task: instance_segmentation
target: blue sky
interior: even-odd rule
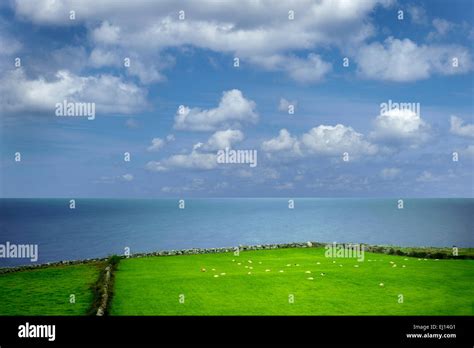
[[[0,8],[0,197],[9,197],[337,197],[473,197],[474,143],[473,84],[474,52],[473,5],[471,1],[269,1],[159,1],[134,1],[132,6],[120,1],[61,1],[48,6],[48,1],[16,1],[5,2]],[[257,151],[258,165],[253,169],[247,164],[216,163],[216,151],[227,148]],[[66,100],[71,103],[95,103],[95,120],[84,117],[59,117],[55,115],[56,104]],[[421,113],[410,110],[381,111],[380,104],[389,102],[419,103]],[[240,67],[233,67],[235,56],[240,59]],[[295,114],[288,114],[288,105],[294,105]],[[179,105],[185,106],[185,115],[179,115]],[[130,153],[131,161],[124,161],[124,152]],[[21,66],[15,66],[15,58],[21,58]],[[130,66],[124,66],[124,58],[130,58]],[[348,57],[349,66],[343,66],[343,58]],[[16,152],[21,153],[21,161],[15,161]],[[294,11],[294,20],[288,18],[289,11]],[[342,160],[345,152],[350,156],[348,161]],[[453,152],[457,153],[459,161],[453,161]],[[182,9],[186,18],[178,18]]]

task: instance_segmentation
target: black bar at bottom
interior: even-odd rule
[[[0,317],[0,344],[2,348],[14,345],[32,345],[36,343],[52,345],[59,344],[130,344],[134,346],[149,344],[186,344],[191,345],[208,344],[271,344],[275,343],[293,345],[297,344],[354,345],[396,345],[401,344],[418,345],[463,345],[472,347],[474,342],[473,327],[474,321],[472,316],[461,317],[419,316],[402,317],[392,316],[377,317],[373,316],[325,317],[308,316],[299,317],[153,317]],[[55,340],[50,342],[47,337],[40,338],[19,337],[19,327],[27,323],[37,325],[55,325]]]

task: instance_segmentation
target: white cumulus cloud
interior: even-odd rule
[[[378,5],[387,7],[395,1],[389,0],[370,0],[358,1],[336,0],[265,1],[243,0],[238,2],[205,0],[199,1],[179,1],[179,8],[174,1],[165,0],[157,2],[137,0],[132,3],[109,0],[102,0],[99,5],[95,0],[84,0],[79,2],[72,0],[57,1],[43,0],[32,1],[22,0],[14,0],[13,5],[14,15],[37,24],[70,26],[75,25],[85,25],[90,32],[91,42],[100,45],[114,45],[128,51],[132,50],[147,55],[156,54],[168,48],[191,45],[200,48],[228,54],[233,54],[241,59],[243,64],[254,64],[269,70],[282,71],[295,80],[306,83],[318,81],[331,70],[331,64],[324,61],[317,52],[329,46],[346,47],[353,47],[374,34],[374,27],[370,22],[369,16]],[[312,52],[303,59],[289,54],[292,50],[307,50]],[[69,20],[69,12],[72,8],[76,13],[76,21]],[[178,20],[178,10],[185,11],[186,20]],[[295,11],[295,20],[288,20],[288,10]]]
[[[205,131],[212,131],[222,127],[240,127],[242,123],[256,123],[258,120],[258,115],[255,109],[256,105],[253,101],[245,98],[240,90],[235,89],[223,92],[222,97],[217,107],[212,109],[189,108],[189,107],[178,108],[175,118],[174,128],[180,130]]]
[[[370,134],[374,139],[397,143],[404,142],[414,145],[424,142],[430,137],[430,126],[414,111],[407,109],[392,109],[378,115],[374,122],[374,131]]]
[[[126,174],[122,175],[122,180],[126,181],[128,182],[133,181],[134,177],[132,174]]]
[[[369,79],[394,81],[399,82],[414,81],[429,78],[432,74],[449,75],[468,72],[472,69],[472,63],[470,53],[466,48],[454,45],[418,45],[414,42],[408,39],[401,40],[390,37],[382,43],[374,43],[367,45],[361,47],[357,53],[356,57],[359,73],[364,77]],[[457,67],[453,66],[453,59],[456,58],[458,63]]]
[[[262,150],[269,152],[284,152],[296,156],[323,155],[342,155],[345,151],[352,155],[372,155],[376,154],[378,150],[377,146],[369,142],[362,134],[357,132],[351,127],[345,126],[341,124],[334,125],[336,126],[324,125],[314,127],[307,132],[298,137],[292,135],[285,129],[281,129],[278,136],[262,143]]]
[[[285,129],[281,129],[278,136],[263,142],[262,145],[262,150],[269,152],[277,152],[288,151],[295,154],[300,154],[299,143],[298,138],[291,136],[289,131]]]
[[[100,27],[93,29],[92,34],[93,39],[95,42],[107,44],[114,44],[118,42],[120,37],[120,27],[112,25],[107,21],[103,21]]]
[[[159,138],[153,138],[152,141],[152,145],[151,145],[146,149],[151,152],[156,152],[160,150],[165,144],[165,142],[163,139]]]
[[[301,142],[310,153],[329,155],[340,155],[345,152],[355,155],[365,154],[372,155],[378,151],[377,146],[365,140],[363,135],[357,132],[351,127],[345,126],[341,124],[337,124],[336,126],[321,125],[313,128],[307,133],[303,134],[301,138]]]
[[[452,115],[450,118],[450,132],[456,135],[467,137],[474,137],[474,125],[473,123],[469,124],[465,124],[463,119],[460,118],[456,116]]]
[[[192,169],[209,170],[213,169],[217,167],[217,159],[216,154],[212,153],[202,153],[198,151],[194,150],[188,154],[180,154],[174,155],[165,159],[161,161],[151,161],[147,163],[146,167],[148,170],[160,172],[165,171],[172,169]]]
[[[244,138],[244,133],[239,130],[226,129],[228,130],[215,132],[208,140],[206,148],[210,150],[219,150],[224,149],[228,147],[231,148],[233,144],[242,141]]]
[[[97,113],[120,113],[127,114],[136,112],[146,107],[146,91],[131,83],[124,82],[121,78],[110,75],[88,76],[79,76],[65,70],[58,71],[53,80],[47,80],[42,77],[35,79],[28,79],[21,68],[10,72],[0,80],[0,108],[6,111],[14,112],[29,111],[49,111],[54,112],[56,103],[62,103],[64,99],[70,102],[88,102],[96,104]]]
[[[297,103],[296,101],[288,101],[287,99],[283,98],[281,98],[279,102],[278,109],[279,111],[287,113],[289,112],[289,106],[292,105],[294,109],[296,109]]]

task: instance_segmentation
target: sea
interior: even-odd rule
[[[13,244],[38,245],[38,257],[35,263],[102,257],[114,254],[124,254],[126,249],[133,253],[175,249],[225,247],[260,244],[314,241],[325,243],[362,243],[382,245],[451,247],[474,247],[474,198],[449,199],[403,199],[403,209],[399,209],[399,199],[293,198],[294,206],[291,210],[288,198],[216,198],[186,199],[180,208],[179,199],[75,199],[75,209],[70,209],[70,199],[15,199],[5,198],[0,200],[0,245]],[[2,257],[0,261],[0,267],[30,264],[31,259]]]

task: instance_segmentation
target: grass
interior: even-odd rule
[[[231,253],[133,258],[122,260],[115,275],[114,297],[110,309],[111,315],[473,315],[474,289],[474,260],[447,260],[423,259],[366,252],[364,262],[358,262],[354,259],[336,259],[324,258],[324,248],[298,248],[240,252],[240,256],[235,256]],[[294,295],[294,303],[289,303],[289,295]],[[179,302],[180,294],[184,294],[184,303]],[[403,303],[398,303],[399,294],[403,295]]]
[[[87,264],[57,266],[4,274],[0,274],[0,315],[86,315],[93,301],[93,292],[92,287],[99,275],[100,269],[98,263],[89,263]],[[75,303],[70,303],[70,294],[75,294]]]
[[[115,274],[113,297],[109,313],[113,315],[473,315],[474,290],[472,286],[474,279],[474,260],[427,259],[367,252],[363,263],[353,259],[332,259],[324,257],[324,248],[296,248],[240,252],[240,256],[227,253],[122,259]],[[94,299],[94,286],[104,265],[97,263],[55,266],[4,274],[0,274],[0,315],[89,315]],[[69,302],[71,293],[75,295],[75,304]],[[403,295],[403,303],[398,303],[399,294]],[[289,303],[289,295],[294,296],[294,303]],[[179,303],[180,295],[184,295],[184,303]]]

